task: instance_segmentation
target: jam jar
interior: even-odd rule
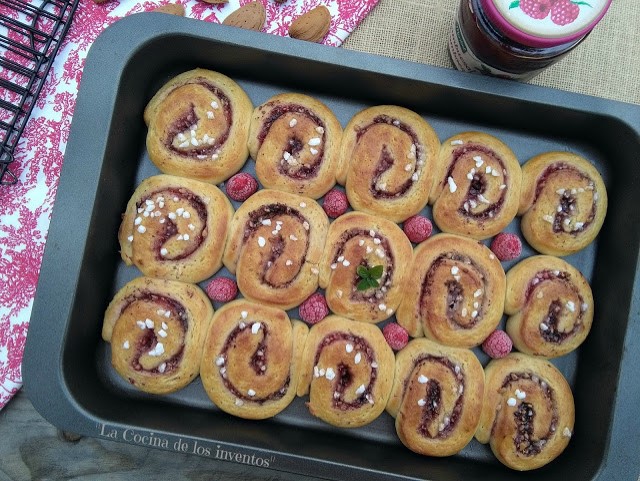
[[[582,42],[605,14],[612,0],[461,0],[449,41],[449,51],[453,62],[458,70],[481,73],[500,77],[525,81],[530,79],[562,58]]]

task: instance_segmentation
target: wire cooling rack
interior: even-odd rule
[[[1,142],[0,159],[0,185],[16,184],[18,177],[9,169],[9,165],[14,159],[14,151],[16,147],[62,41],[70,25],[79,0],[0,0],[0,138]]]

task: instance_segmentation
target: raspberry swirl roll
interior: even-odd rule
[[[464,448],[473,437],[480,419],[484,392],[484,371],[476,356],[470,350],[443,346],[427,339],[423,338],[413,340],[397,354],[395,374],[392,392],[386,410],[395,420],[396,431],[403,444],[411,450],[420,454],[432,456],[447,456],[455,454]]]
[[[511,353],[507,357],[491,361],[485,369],[485,383],[484,402],[480,422],[475,436],[478,441],[484,444],[489,443],[494,455],[505,465],[515,470],[522,471],[536,469],[550,462],[562,453],[568,444],[573,433],[575,414],[574,399],[569,385],[561,372],[548,361],[518,353]]]
[[[577,348],[586,338],[591,328],[594,312],[592,290],[581,272],[563,260],[555,257],[540,255],[527,258],[510,269],[506,277],[506,289],[505,312],[510,316],[507,321],[506,329],[518,351],[532,355],[553,358],[567,354]]]
[[[438,234],[421,243],[414,251],[411,273],[409,277],[413,281],[407,284],[404,296],[396,315],[398,322],[414,337],[425,336],[442,344],[457,347],[471,347],[479,345],[497,326],[503,314],[505,291],[505,274],[500,262],[486,246],[471,239],[451,234]]]
[[[311,328],[305,346],[298,389],[298,396],[309,394],[308,406],[311,414],[334,426],[351,428],[365,425],[373,421],[383,412],[388,401],[392,386],[394,371],[394,355],[379,328],[374,325],[356,322],[337,316],[330,316]]]
[[[147,276],[163,278],[195,283],[207,279],[222,266],[222,254],[228,230],[233,214],[233,209],[228,199],[217,187],[200,181],[167,175],[159,175],[145,179],[137,188],[128,203],[118,234],[122,260],[128,265],[134,264]]]
[[[434,184],[430,197],[430,202],[433,206],[434,221],[442,231],[468,236],[477,239],[484,239],[494,236],[504,229],[516,216],[520,195],[522,176],[519,163],[511,149],[498,139],[488,134],[477,132],[465,132],[454,136],[443,142],[437,164]]]
[[[195,285],[174,281],[140,277],[129,282],[116,293],[105,313],[101,337],[111,344],[112,365],[121,377],[140,390],[155,394],[167,394],[185,387],[198,375],[206,331],[214,311],[205,293]]]
[[[247,139],[253,106],[247,95],[237,83],[222,74],[204,69],[195,69],[181,74],[168,81],[151,99],[144,111],[144,120],[148,127],[146,143],[150,159],[164,173],[187,177],[218,184],[242,168],[248,157]]]
[[[252,117],[248,145],[251,156],[256,162],[256,173],[259,180],[265,187],[303,195],[316,199],[322,196],[335,185],[337,177],[343,177],[340,171],[345,169],[339,164],[339,151],[342,134],[342,128],[338,120],[328,107],[316,99],[302,94],[284,93],[273,97],[255,109]]]
[[[369,108],[355,115],[350,121],[345,129],[341,148],[341,162],[349,166],[346,178],[346,191],[350,202],[354,209],[381,216],[395,222],[401,222],[419,212],[427,203],[433,180],[433,169],[440,144],[436,134],[429,124],[417,113],[398,106],[384,105]],[[337,182],[344,183],[339,177]]]
[[[523,189],[518,213],[523,215],[521,225],[523,235],[532,247],[543,254],[563,256],[580,251],[593,241],[601,229],[607,210],[608,198],[604,183],[598,171],[589,161],[575,154],[566,152],[549,152],[533,157],[523,165]]]
[[[390,221],[359,212],[351,212],[341,216],[330,225],[324,255],[320,265],[320,287],[324,288],[328,305],[334,313],[359,321],[376,323],[388,318],[394,313],[401,301],[405,281],[408,277],[412,253],[411,243],[398,225]],[[368,270],[382,267],[382,273],[373,285],[367,285],[357,271],[363,268]]]
[[[301,321],[290,321],[285,311],[240,299],[227,304],[215,312],[206,338],[200,373],[205,391],[217,407],[232,415],[248,419],[264,419],[274,416],[286,408],[295,397],[302,353],[308,329]]]
[[[225,266],[236,276],[239,289],[245,298],[283,309],[289,309],[298,305],[318,288],[319,263],[323,252],[329,223],[324,211],[313,199],[275,190],[265,189],[257,192],[244,202],[236,212],[231,223],[229,235],[223,259]]]

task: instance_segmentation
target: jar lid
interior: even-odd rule
[[[515,41],[528,46],[540,48],[556,46],[578,40],[591,31],[605,14],[612,0],[480,0],[480,3],[491,22],[508,37]]]

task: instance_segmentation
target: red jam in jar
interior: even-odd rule
[[[458,70],[485,74],[517,80],[528,80],[559,60],[582,42],[605,14],[612,0],[461,0],[449,41],[449,49],[452,60]]]

